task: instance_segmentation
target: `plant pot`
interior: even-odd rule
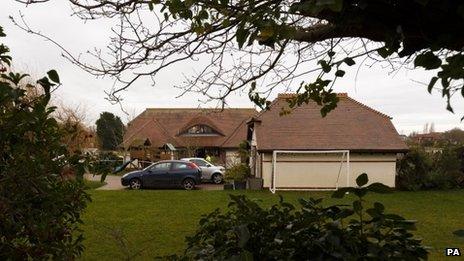
[[[246,189],[246,186],[247,182],[245,181],[235,181],[234,179],[233,184],[234,190],[242,190]]]
[[[247,189],[254,190],[261,190],[263,186],[263,179],[261,178],[248,178],[247,181],[247,185],[248,183]]]
[[[234,189],[234,185],[229,183],[228,184],[224,184],[224,190],[233,190]]]

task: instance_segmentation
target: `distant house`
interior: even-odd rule
[[[237,150],[240,143],[246,139],[247,130],[246,121],[256,114],[256,110],[252,109],[230,108],[221,110],[217,109],[169,108],[149,108],[142,113],[129,123],[121,146],[131,153],[132,158],[136,158],[144,160],[154,160],[172,158],[193,157],[203,157],[210,156],[215,158],[219,161],[231,165],[238,160]]]
[[[85,154],[93,154],[97,153],[98,149],[98,144],[96,132],[94,129],[86,129],[84,133],[82,148],[82,152]]]
[[[281,108],[288,108],[287,101],[294,94],[280,94],[272,103],[269,110],[258,114],[248,122],[248,138],[252,147],[251,167],[254,174],[258,177],[263,178],[264,187],[274,186],[283,189],[324,188],[331,189],[337,186],[354,186],[356,177],[363,172],[367,173],[371,182],[381,182],[393,188],[395,184],[397,154],[406,152],[408,148],[395,129],[390,117],[367,106],[351,98],[346,94],[338,94],[339,102],[337,108],[329,113],[325,118],[321,117],[320,108],[316,103],[311,102],[295,109],[288,115],[280,116]],[[348,173],[347,153],[342,161],[343,151],[349,151],[349,171]],[[284,151],[284,154],[278,154],[273,158],[275,151]]]
[[[437,143],[438,142],[446,140],[442,132],[429,132],[431,133],[415,134],[411,135],[410,139],[413,143],[420,144],[424,145],[431,146]]]

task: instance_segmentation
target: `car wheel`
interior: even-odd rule
[[[221,184],[223,181],[223,176],[221,174],[217,173],[215,174],[213,174],[212,179],[213,183],[217,184]]]
[[[191,190],[195,188],[195,183],[193,179],[187,178],[189,179],[185,179],[182,183],[184,189],[187,190]]]
[[[140,179],[134,178],[135,179],[131,179],[129,185],[131,189],[136,190],[141,189],[142,185]]]

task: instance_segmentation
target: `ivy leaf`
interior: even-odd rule
[[[429,84],[427,89],[429,93],[431,93],[434,86],[438,79],[439,78],[435,76],[433,77],[432,78]],[[464,90],[463,88],[462,90]],[[464,97],[464,94],[463,95]]]
[[[382,58],[387,58],[389,56],[394,53],[395,49],[396,48],[389,48],[385,46],[383,47],[378,49],[377,52]]]
[[[341,70],[337,70],[335,74],[337,77],[343,77],[345,75],[345,71]]]
[[[376,183],[371,184],[366,188],[370,191],[377,193],[389,193],[393,190],[391,188],[381,183],[376,182]]]
[[[244,27],[244,25],[242,25],[238,27],[236,33],[236,40],[238,44],[240,49],[242,48],[246,40],[249,33]]]
[[[414,66],[417,67],[422,67],[428,70],[436,69],[440,67],[442,63],[441,59],[438,58],[433,52],[429,51],[430,52],[423,53],[417,56],[414,61]]]
[[[199,12],[198,17],[198,18],[203,20],[208,19],[209,15],[207,11],[203,9]]]
[[[328,62],[324,60],[321,60],[317,62],[321,65],[323,71],[326,73],[330,72],[331,68],[331,66],[327,63]]]
[[[361,187],[368,183],[368,177],[366,173],[363,173],[357,177],[356,180],[356,184],[360,187]]]
[[[381,211],[382,213],[385,209],[384,205],[378,202],[375,202],[374,204],[374,208],[381,213]]]
[[[446,109],[451,112],[454,113],[454,111],[450,103],[450,100],[449,102],[448,100]]]
[[[344,60],[345,63],[349,66],[351,66],[355,64],[355,62],[352,58],[348,57],[347,56]]]
[[[354,191],[353,191],[356,196],[361,198],[365,196],[367,194],[368,190],[365,188],[355,188]]]
[[[379,49],[378,48],[377,52],[382,58],[386,58],[390,55],[389,54],[386,48],[384,47]]]
[[[353,209],[354,211],[359,213],[363,208],[362,204],[360,200],[357,200],[353,202]]]
[[[60,81],[58,73],[57,74],[56,70],[51,70],[47,72],[48,77],[54,82],[56,83],[60,83]]]

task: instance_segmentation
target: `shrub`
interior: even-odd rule
[[[461,148],[455,148],[451,146],[446,146],[441,152],[429,154],[418,148],[414,148],[398,162],[398,174],[396,184],[399,189],[416,191],[414,190],[429,189],[448,189],[464,187],[464,174],[462,170]]]
[[[249,176],[250,178],[251,172],[249,166],[245,164],[241,163],[242,164],[238,164],[228,169],[227,170],[225,176],[226,180],[245,181]]]
[[[415,191],[424,188],[428,178],[433,163],[429,156],[428,156],[426,152],[419,148],[412,148],[398,163],[398,173],[396,181],[396,187],[400,189],[409,190]]]
[[[457,149],[449,146],[444,148],[442,152],[433,155],[434,162],[433,166],[433,170],[430,174],[430,179],[431,187],[435,188],[446,189],[457,188],[461,186],[460,181],[464,175],[461,171],[461,164],[460,160],[458,156]]]
[[[10,72],[0,73],[0,260],[72,260],[83,251],[83,238],[77,225],[82,222],[80,215],[90,197],[86,193],[82,182],[74,180],[74,176],[82,174],[83,167],[75,168],[66,148],[61,145],[62,132],[56,120],[50,116],[54,109],[48,106],[51,88],[60,83],[56,71],[49,71],[48,76],[38,80],[37,85],[44,89],[43,94],[31,96],[28,92],[36,87],[32,86],[23,88],[21,82],[27,75]],[[0,44],[0,70],[5,65],[10,65],[11,59],[7,54],[8,48]],[[0,37],[4,35],[0,26]]]
[[[170,259],[195,260],[417,260],[426,259],[428,252],[418,239],[414,239],[410,231],[414,229],[414,223],[394,214],[387,214],[383,205],[377,202],[370,208],[366,207],[364,197],[368,191],[387,192],[389,188],[379,183],[375,183],[362,188],[368,181],[366,174],[362,174],[357,179],[358,188],[343,188],[334,193],[332,197],[341,198],[347,191],[358,197],[349,205],[333,205],[325,207],[321,205],[322,199],[309,198],[308,200],[300,199],[300,209],[280,199],[280,202],[267,209],[262,208],[259,204],[243,195],[231,195],[228,212],[222,213],[218,209],[200,219],[199,228],[193,236],[187,238],[187,248],[183,256],[171,256]]]

